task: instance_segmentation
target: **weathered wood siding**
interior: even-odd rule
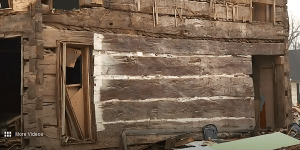
[[[251,131],[255,125],[253,81],[249,75],[252,74],[252,64],[250,55],[234,56],[227,52],[234,49],[229,49],[224,53],[219,51],[217,47],[211,51],[208,50],[209,46],[201,46],[197,40],[173,40],[106,34],[95,34],[94,39],[94,76],[95,80],[94,95],[95,110],[98,134],[101,137],[106,134],[113,135],[117,136],[123,129],[172,128],[181,128],[185,127],[189,130],[202,127],[206,124],[212,123],[216,124],[221,132],[228,132]],[[236,51],[242,54],[250,54],[257,50],[248,49],[243,51]],[[184,42],[190,43],[189,47],[199,50],[189,50]],[[237,44],[239,43],[225,42],[224,45]],[[224,126],[223,121],[228,122],[228,127]],[[120,143],[116,139],[114,144]],[[240,124],[235,124],[240,120]],[[99,139],[100,141],[109,139]],[[199,46],[190,46],[198,44]]]

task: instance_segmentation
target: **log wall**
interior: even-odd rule
[[[252,131],[255,127],[254,90],[253,81],[250,76],[253,72],[252,67],[252,55],[263,55],[284,56],[285,64],[277,64],[280,84],[278,90],[280,99],[284,98],[287,109],[277,113],[286,115],[288,119],[278,119],[286,121],[282,126],[288,123],[291,116],[289,104],[290,100],[288,60],[287,56],[286,37],[288,30],[286,0],[275,0],[275,22],[270,23],[252,22],[251,17],[252,13],[250,1],[246,0],[218,0],[213,4],[207,1],[193,1],[185,0],[179,3],[168,0],[158,1],[157,10],[153,15],[153,3],[147,0],[139,0],[134,3],[130,0],[112,0],[104,3],[103,7],[91,8],[84,8],[72,11],[50,10],[52,6],[41,5],[38,0],[38,5],[32,5],[36,1],[28,0],[21,3],[14,1],[13,9],[20,12],[6,16],[2,16],[0,24],[0,35],[7,37],[15,35],[23,35],[24,63],[24,93],[23,97],[24,131],[31,131],[42,132],[47,136],[29,139],[29,146],[48,149],[96,149],[116,147],[121,147],[121,132],[126,129],[155,129],[200,130],[205,124],[216,124],[220,133],[240,133]],[[64,146],[60,145],[59,124],[57,117],[60,108],[57,104],[56,67],[56,55],[54,50],[59,46],[57,42],[71,42],[84,45],[95,46],[93,51],[94,61],[94,96],[95,116],[97,128],[97,143],[91,144]],[[173,135],[160,135],[155,137],[149,136],[128,136],[128,145],[145,144],[168,138]],[[274,1],[266,0],[260,2],[274,5]],[[202,139],[201,132],[196,132],[197,138]]]

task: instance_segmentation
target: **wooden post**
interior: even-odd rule
[[[252,13],[253,9],[252,0],[250,0],[250,17],[249,22],[252,23],[253,17],[253,11]]]
[[[84,119],[85,125],[84,124],[85,128],[85,137],[87,138],[91,138],[92,133],[91,132],[91,123],[90,125],[91,119],[90,102],[90,97],[89,82],[90,84],[89,77],[89,72],[90,64],[89,55],[90,53],[89,48],[87,45],[83,51],[82,56],[82,85],[84,97],[84,111],[85,115]]]
[[[62,61],[63,63],[62,68],[63,72],[62,83],[62,101],[61,112],[62,118],[61,116],[62,122],[62,135],[65,135],[65,108],[66,104],[65,106],[66,90],[66,43],[63,43],[63,55],[62,59],[63,57]]]
[[[275,26],[276,22],[275,18],[277,17],[275,17],[276,15],[276,7],[275,3],[276,5],[276,0],[274,0],[273,7],[273,23]]]

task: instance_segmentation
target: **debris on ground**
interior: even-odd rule
[[[2,147],[9,148],[13,146],[18,147],[22,146],[21,145],[21,141],[20,137],[15,137],[7,138],[3,137],[1,138],[0,139],[0,147]]]

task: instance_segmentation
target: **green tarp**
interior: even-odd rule
[[[215,150],[271,150],[294,145],[300,144],[300,140],[298,140],[282,133],[278,132],[270,134],[269,134],[253,137],[245,139],[238,140],[230,142],[219,144],[215,144],[209,147]]]

